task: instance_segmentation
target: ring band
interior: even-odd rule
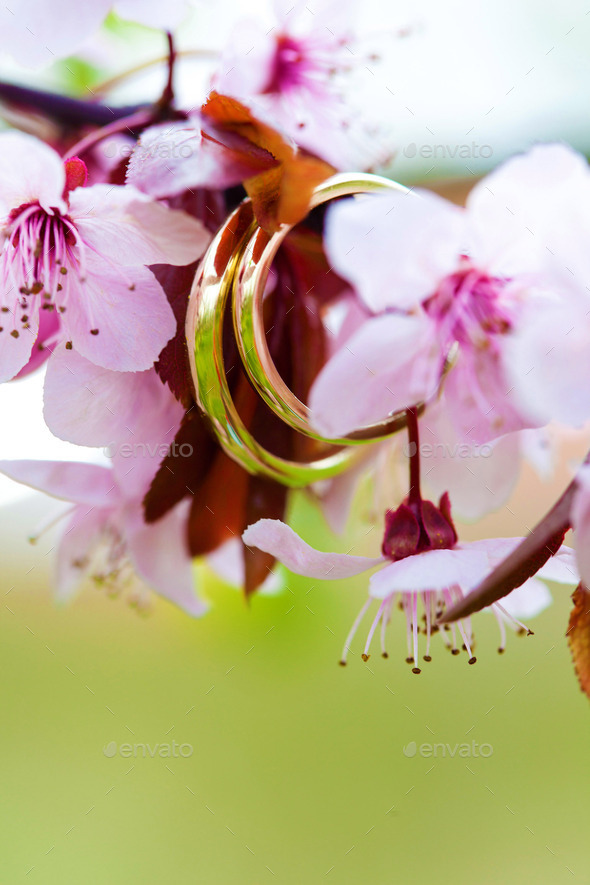
[[[273,260],[284,239],[292,228],[286,225],[273,235],[266,234],[256,223],[250,201],[246,199],[232,214],[212,240],[197,270],[189,299],[186,328],[189,357],[197,404],[209,420],[213,431],[225,452],[251,473],[265,475],[289,487],[304,487],[318,481],[331,478],[346,470],[356,459],[359,444],[379,441],[406,427],[405,411],[386,417],[383,422],[363,428],[342,439],[327,439],[317,434],[310,425],[309,408],[295,396],[278,373],[267,346],[262,314],[262,301],[265,283]],[[223,352],[223,329],[225,313],[230,296],[237,342],[241,359],[254,387],[275,414],[300,433],[331,446],[343,447],[306,464],[275,456],[255,440],[238,414],[227,382]],[[358,174],[353,176],[335,175],[316,188],[310,202],[310,209],[337,197],[405,189],[390,180],[371,175]]]

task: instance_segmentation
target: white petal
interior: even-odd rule
[[[489,561],[484,551],[476,549],[470,549],[471,545],[465,544],[451,549],[429,550],[389,564],[370,578],[370,596],[382,599],[396,592],[405,592],[447,589],[457,585],[466,593],[480,582],[489,571]]]
[[[96,544],[100,541],[101,535],[109,516],[109,510],[96,507],[78,506],[67,524],[60,540],[57,552],[55,567],[56,598],[61,602],[66,602],[70,600],[86,576]]]
[[[168,599],[192,616],[201,616],[206,612],[208,607],[196,594],[193,568],[186,541],[187,501],[173,509],[157,522],[149,525],[143,522],[140,508],[131,509],[125,517],[126,527],[126,539],[130,555],[137,573],[148,585],[160,595]]]
[[[7,217],[10,211],[28,203],[39,202],[42,207],[47,210],[54,208],[65,209],[63,194],[65,183],[65,171],[63,162],[56,151],[35,137],[19,132],[0,133],[0,215]]]
[[[370,309],[376,312],[390,308],[409,309],[434,293],[441,279],[456,269],[461,251],[464,222],[462,210],[429,192],[415,191],[404,193],[393,191],[387,194],[346,200],[329,207],[326,225],[326,250],[331,263],[341,275],[351,283]]]
[[[111,471],[103,466],[78,462],[22,460],[2,460],[0,464],[0,472],[18,482],[62,500],[82,503],[95,507],[115,506],[117,499],[117,492]]]
[[[420,421],[422,466],[424,482],[438,496],[451,489],[453,511],[462,518],[470,520],[480,519],[486,514],[498,509],[506,502],[516,483],[521,468],[519,442],[517,434],[509,434],[491,442],[476,445],[471,438],[458,435],[450,418],[445,395],[429,409]]]
[[[335,553],[325,553],[314,549],[301,539],[290,527],[278,520],[262,519],[247,528],[241,537],[246,545],[255,547],[274,556],[291,571],[300,575],[328,580],[343,578],[359,574],[382,563],[382,558],[373,558]]]
[[[422,313],[410,316],[389,314],[369,319],[328,362],[316,378],[310,394],[310,404],[313,426],[328,438],[337,438],[369,424],[383,421],[394,412],[405,409],[430,398],[436,391],[442,361],[433,323]]]
[[[553,603],[552,596],[546,585],[541,581],[535,578],[531,578],[500,601],[503,608],[517,620],[525,621],[538,615]]]
[[[79,188],[72,192],[70,200],[72,216],[84,242],[90,245],[100,254],[121,265],[155,264],[160,263],[183,265],[191,263],[202,255],[211,237],[203,224],[182,211],[170,209],[161,203],[155,202],[131,186],[115,186],[98,184],[88,188]]]

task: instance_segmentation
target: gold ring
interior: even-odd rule
[[[384,439],[406,426],[405,412],[399,412],[389,416],[380,423],[365,427],[341,439],[327,439],[316,433],[311,426],[308,407],[293,394],[277,371],[267,346],[262,311],[264,288],[272,262],[292,226],[285,225],[275,234],[269,235],[258,226],[254,218],[250,201],[246,199],[231,215],[213,239],[197,270],[191,292],[187,314],[186,333],[192,375],[197,403],[209,420],[216,437],[226,453],[251,473],[262,474],[290,487],[303,487],[344,472],[356,458],[355,446]],[[223,352],[224,315],[231,295],[236,338],[241,359],[254,387],[273,412],[294,429],[329,446],[342,446],[340,450],[308,463],[295,462],[274,455],[256,441],[238,414],[227,383]],[[334,198],[394,190],[407,192],[402,186],[387,179],[367,174],[334,175],[317,187],[310,202],[310,210]]]

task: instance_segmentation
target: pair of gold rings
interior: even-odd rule
[[[290,487],[303,487],[332,477],[346,470],[356,456],[358,445],[382,440],[403,428],[406,422],[405,412],[393,413],[379,423],[364,427],[341,439],[328,439],[319,435],[311,425],[309,409],[290,390],[278,372],[268,349],[262,307],[265,286],[272,263],[282,243],[292,227],[284,224],[277,233],[269,235],[255,222],[250,201],[246,199],[233,213],[214,237],[197,270],[189,301],[186,330],[191,369],[197,403],[209,420],[214,433],[226,453],[251,473],[264,475]],[[296,431],[338,449],[314,461],[302,463],[278,457],[257,442],[240,417],[233,401],[227,381],[223,350],[224,317],[230,298],[236,339],[241,360],[254,387],[273,412]],[[392,190],[406,192],[405,188],[390,180],[370,174],[343,175],[339,174],[328,179],[315,189],[310,202],[310,210],[330,200],[347,196],[377,193]]]

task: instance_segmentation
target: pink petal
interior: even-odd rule
[[[71,214],[84,242],[98,253],[123,266],[163,263],[181,265],[192,263],[203,254],[211,236],[201,223],[182,211],[170,209],[160,203],[151,200],[133,187],[98,184],[87,188],[78,188],[71,194],[70,201]]]
[[[551,300],[529,301],[519,320],[518,326],[512,335],[506,337],[504,356],[511,384],[520,407],[539,422],[546,423],[553,420],[574,426],[582,426],[590,417],[590,384],[585,380],[590,378],[590,328],[589,305],[585,293],[573,291],[568,281],[559,281],[555,287],[555,298]]]
[[[120,17],[160,30],[171,31],[179,25],[186,16],[192,5],[191,0],[166,0],[166,4],[158,0],[116,0],[115,8]]]
[[[370,578],[370,596],[382,599],[396,592],[443,590],[457,585],[466,593],[482,580],[489,570],[489,561],[484,551],[476,549],[470,549],[471,545],[463,544],[452,549],[432,550],[426,551],[389,564]]]
[[[33,68],[39,68],[53,63],[56,59],[71,54],[97,29],[106,15],[111,4],[110,0],[94,0],[82,3],[70,0],[11,0],[10,5],[5,4],[0,7],[0,48],[9,53],[21,64]]]
[[[28,328],[25,327],[21,319],[23,312],[19,305],[12,284],[5,281],[0,284],[0,326],[2,330],[0,334],[0,383],[13,379],[27,364],[30,360],[37,336],[39,325],[39,308],[37,303],[31,303],[28,309]]]
[[[428,191],[392,192],[387,194],[346,200],[331,206],[328,212],[326,228],[326,249],[330,262],[342,276],[350,282],[370,309],[377,312],[390,308],[409,309],[434,293],[441,279],[456,269],[461,252],[464,222],[463,211]]]
[[[558,552],[548,560],[546,564],[541,568],[537,574],[538,577],[544,580],[567,585],[577,585],[580,578],[578,571],[576,554],[575,550],[563,544]]]
[[[137,507],[129,511],[125,517],[126,527],[126,537],[129,553],[137,573],[154,591],[175,604],[192,616],[202,616],[207,610],[208,606],[196,595],[193,569],[186,542],[186,523],[188,511],[186,506],[181,505],[172,510],[156,523],[148,525],[143,522],[141,508]]]
[[[510,276],[514,274],[537,269],[547,253],[545,248],[550,244],[553,252],[560,251],[556,246],[555,233],[563,229],[566,238],[571,240],[569,233],[565,234],[568,226],[558,221],[571,215],[571,207],[579,203],[582,191],[586,191],[586,201],[590,195],[588,191],[590,184],[586,160],[566,145],[558,144],[537,145],[525,154],[511,158],[475,186],[467,199],[467,208],[470,242],[467,249],[477,263],[492,273]]]
[[[311,547],[298,536],[290,527],[278,520],[262,519],[247,528],[242,537],[245,544],[257,548],[274,556],[291,571],[300,575],[330,580],[353,576],[383,563],[383,558],[371,558],[346,554],[320,552]]]
[[[549,606],[553,601],[550,591],[544,583],[536,578],[531,578],[518,588],[514,590],[507,596],[501,600],[502,607],[513,617],[518,620],[524,621],[537,616]]]
[[[539,423],[522,402],[514,388],[513,379],[510,374],[511,366],[506,367],[504,353],[498,353],[495,348],[477,349],[465,346],[460,351],[456,362],[445,381],[445,395],[451,418],[458,434],[476,444],[483,444],[509,433],[533,426]]]
[[[429,408],[420,422],[421,438],[422,475],[426,484],[437,498],[447,490],[451,489],[453,511],[464,519],[475,520],[499,508],[506,502],[516,483],[521,467],[519,436],[515,434],[509,434],[489,443],[477,444],[470,438],[459,435],[450,419],[446,397]]]
[[[57,152],[40,140],[27,134],[16,132],[0,133],[0,155],[2,159],[0,166],[0,215],[7,217],[11,210],[30,203],[37,202],[46,210],[54,208],[64,209],[63,192],[65,184],[65,172],[63,163]]]
[[[56,599],[64,603],[71,599],[86,576],[96,544],[99,542],[109,516],[109,511],[98,507],[78,506],[66,526],[59,543],[55,566]]]
[[[368,320],[329,361],[317,377],[310,394],[310,405],[314,427],[326,437],[337,438],[369,424],[385,420],[391,413],[407,408],[430,398],[436,390],[441,362],[441,356],[434,336],[435,328],[431,321],[423,314],[409,316],[388,314]]]
[[[255,172],[252,167],[236,160],[236,154],[212,139],[203,137],[199,121],[165,124],[149,128],[143,133],[130,159],[127,176],[128,182],[153,197],[170,197],[195,188],[223,189],[240,183]]]
[[[176,332],[176,320],[163,290],[150,271],[143,267],[125,268],[123,273],[98,257],[89,257],[87,278],[74,288],[73,284],[66,311],[61,317],[65,337],[70,339],[78,352],[96,365],[116,371],[139,371],[151,368],[165,345]]]
[[[0,472],[18,482],[62,500],[84,504],[93,507],[116,506],[118,496],[111,470],[98,465],[76,462],[21,460],[2,460],[0,464]]]
[[[39,324],[38,333],[29,359],[25,366],[20,370],[16,378],[22,378],[34,372],[44,364],[51,354],[55,345],[55,341],[60,327],[59,318],[56,311],[39,310]],[[36,311],[36,306],[31,305],[32,309],[29,309],[29,324],[33,311]]]
[[[131,437],[136,437],[139,442],[148,436],[152,427],[161,428],[161,421],[177,420],[182,408],[176,403],[174,416],[168,413],[164,401],[173,399],[154,372],[114,372],[100,368],[75,352],[59,346],[49,362],[45,381],[44,398],[44,418],[52,433],[61,439],[85,446],[114,446],[111,454],[115,454],[119,444]]]
[[[206,560],[208,566],[225,582],[237,588],[243,588],[245,581],[244,557],[250,555],[239,538],[231,538],[211,553],[207,555]],[[284,585],[280,576],[273,569],[257,591],[257,595],[274,595],[282,590]]]

